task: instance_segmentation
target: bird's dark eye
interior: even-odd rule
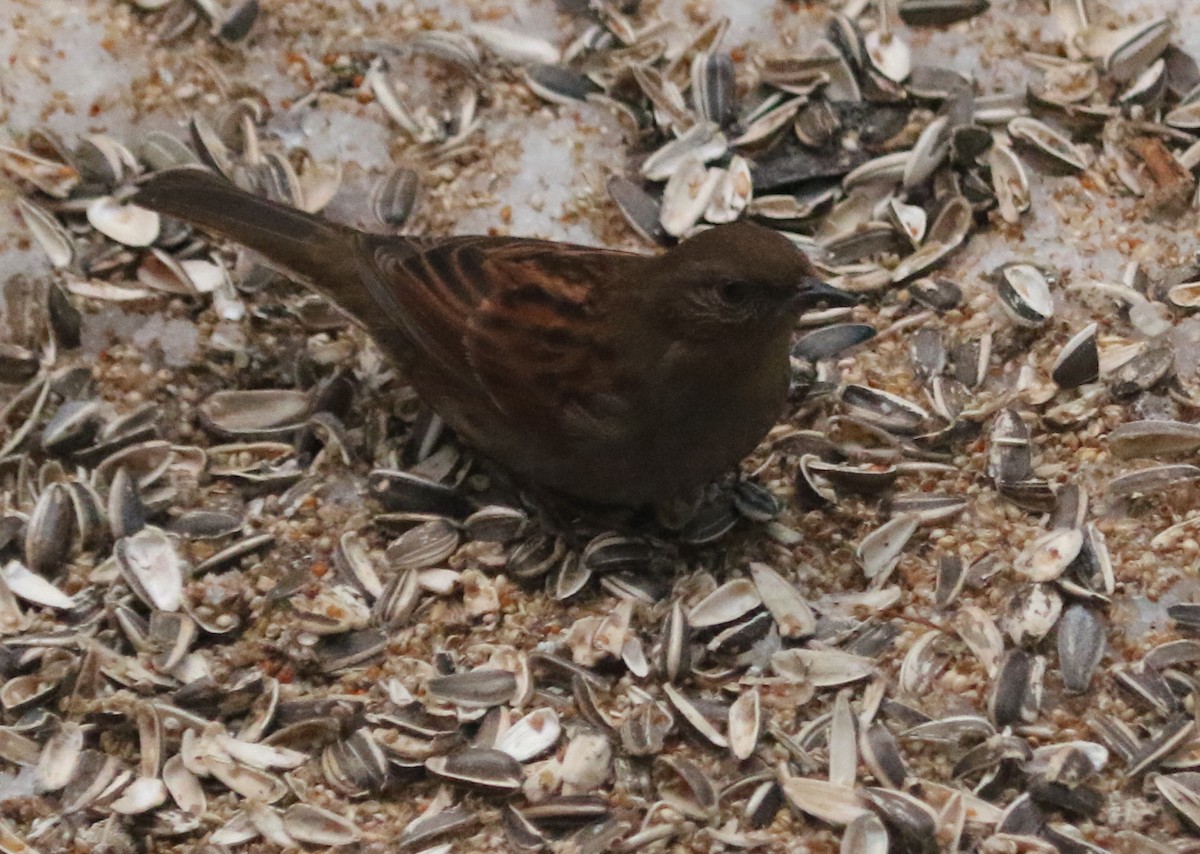
[[[722,301],[730,305],[739,305],[744,303],[750,296],[750,287],[747,282],[739,280],[734,280],[722,283],[719,288],[719,295]]]

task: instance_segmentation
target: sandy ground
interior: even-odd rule
[[[262,92],[273,111],[266,128],[291,144],[346,165],[346,185],[327,209],[332,218],[364,223],[363,188],[389,164],[410,163],[422,170],[425,194],[410,229],[419,233],[504,233],[640,248],[605,196],[604,181],[626,167],[619,127],[607,113],[589,106],[551,107],[530,98],[512,79],[491,78],[481,106],[482,144],[465,156],[429,163],[374,104],[329,94],[302,110],[289,110],[327,55],[368,42],[402,43],[415,32],[483,21],[511,26],[564,45],[570,26],[550,2],[326,2],[270,0],[247,42],[227,48],[200,32],[167,46],[156,44],[144,15],[128,3],[0,0],[0,143],[20,140],[33,126],[46,126],[68,139],[95,132],[128,139],[155,127],[183,134],[188,116],[215,106],[218,88],[245,85]],[[1018,228],[993,228],[971,240],[944,271],[964,285],[970,308],[961,317],[964,330],[997,321],[997,308],[982,275],[1008,260],[1026,259],[1057,267],[1065,283],[1118,282],[1124,264],[1139,261],[1152,276],[1192,259],[1200,245],[1196,211],[1176,221],[1154,220],[1135,199],[1095,192],[1076,179],[1038,175],[1031,212]],[[1197,597],[1195,541],[1156,551],[1147,544],[1154,532],[1188,515],[1191,494],[1127,521],[1123,508],[1098,507],[1123,587],[1112,611],[1109,664],[1136,661],[1142,642],[1169,640],[1165,607]],[[962,520],[922,533],[896,576],[906,593],[895,613],[914,629],[897,644],[901,655],[933,614],[930,596],[935,552],[959,553],[969,560],[993,551],[1008,563],[1037,531],[1035,520],[1004,505],[978,485],[983,444],[956,461],[964,476],[954,484],[979,502]],[[903,31],[923,60],[978,74],[984,92],[1021,91],[1028,76],[1019,49],[1055,42],[1054,25],[1038,3],[1004,0],[982,19],[942,31]],[[856,541],[871,528],[873,511],[853,501],[829,515],[790,513],[785,521],[803,531],[805,540],[790,550],[778,543],[740,542],[727,563],[768,555],[807,573],[810,597],[860,591],[864,585],[850,557]],[[88,355],[114,349],[130,365],[140,352],[168,373],[206,354],[204,337],[178,311],[97,305],[85,313],[84,342]],[[755,51],[801,47],[825,9],[759,0],[693,3],[663,0],[657,14],[696,21],[727,13],[733,21],[725,46]],[[15,214],[16,190],[0,181],[0,287],[0,314],[14,338],[22,331],[19,296],[51,269]],[[1104,481],[1121,467],[1106,456],[1098,436],[1124,417],[1106,408],[1091,433],[1039,437],[1039,475],[1078,479],[1101,496]],[[1105,330],[1124,336],[1111,301],[1060,289],[1056,319],[1033,350],[997,366],[993,382],[1003,386],[1028,365],[1043,376],[1058,347],[1086,320],[1100,320]],[[904,390],[905,336],[894,334],[839,364],[845,379]],[[1097,697],[1069,698],[1051,689],[1046,719],[1061,726],[1050,741],[1090,737],[1082,722],[1090,707],[1114,709],[1113,689],[1108,685]],[[930,703],[941,711],[981,710],[983,673],[970,668],[941,680]],[[582,614],[604,613],[615,601],[606,595],[570,606],[539,599],[516,624],[561,630]],[[1166,0],[1157,4],[1121,3],[1121,12],[1172,14],[1182,24],[1200,16],[1198,0]],[[387,819],[411,819],[413,805],[394,801],[356,809],[359,820],[382,832]],[[1105,845],[1122,825],[1120,781],[1104,782],[1111,799],[1095,837]],[[1019,586],[1004,573],[999,584],[971,593],[971,602],[999,612]],[[862,310],[863,317],[884,328],[904,312],[893,294]],[[407,94],[417,102],[435,96],[426,65],[414,61]],[[1128,824],[1164,838],[1183,831],[1140,812],[1140,798]],[[1173,333],[1182,352],[1196,352],[1197,324],[1183,321]],[[1183,48],[1200,54],[1200,27],[1183,24],[1174,39]],[[829,833],[814,829],[811,851],[833,851]],[[339,510],[323,523],[352,525],[355,513]],[[458,848],[465,852],[498,838],[485,835]],[[438,646],[435,632],[416,641],[415,649]],[[697,839],[687,850],[717,850],[713,841]],[[804,833],[800,821],[780,832]],[[313,549],[329,549],[328,533]],[[146,394],[164,394],[165,380]]]

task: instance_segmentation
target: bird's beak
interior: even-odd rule
[[[816,277],[808,276],[801,279],[795,298],[797,305],[803,309],[811,308],[823,302],[828,307],[847,307],[856,305],[860,301],[856,295],[831,286]]]

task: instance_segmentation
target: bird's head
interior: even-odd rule
[[[765,334],[792,327],[799,313],[822,303],[832,306],[855,304],[855,297],[821,282],[807,256],[785,237],[771,229],[744,221],[710,228],[679,244],[657,259],[656,298],[667,309],[673,321],[682,324],[690,334],[700,337],[725,336],[738,329],[744,334]]]

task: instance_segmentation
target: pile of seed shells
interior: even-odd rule
[[[302,294],[241,252],[125,202],[140,175],[182,164],[202,165],[267,196],[318,212],[338,193],[342,170],[263,132],[268,100],[247,91],[190,120],[187,138],[148,132],[132,144],[98,133],[68,144],[45,129],[0,150],[0,168],[21,189],[20,216],[57,271],[26,306],[26,341],[0,343],[0,761],[29,793],[0,804],[0,851],[222,851],[341,847],[366,851],[766,849],[847,851],[1174,852],[1196,849],[1200,827],[1200,603],[1173,603],[1170,624],[1129,635],[1158,554],[1194,565],[1200,476],[1196,349],[1181,346],[1200,298],[1200,267],[1182,263],[1153,278],[1133,262],[1112,282],[1068,282],[1036,257],[977,272],[982,288],[938,273],[978,229],[1019,226],[1043,171],[1070,175],[1096,195],[1136,197],[1141,215],[1195,224],[1195,172],[1200,163],[1200,73],[1165,18],[1124,21],[1089,3],[1051,2],[1063,40],[1021,58],[1040,73],[1027,92],[983,94],[968,76],[920,64],[894,24],[941,26],[988,12],[983,0],[901,0],[895,9],[850,2],[788,55],[733,55],[721,46],[726,22],[662,22],[632,4],[562,3],[579,35],[565,48],[487,23],[334,56],[311,91],[372,99],[419,151],[440,159],[473,144],[490,86],[518,81],[552,104],[589,100],[611,108],[626,128],[630,171],[609,181],[612,202],[641,237],[660,244],[741,216],[774,226],[808,251],[833,283],[864,294],[864,305],[803,317],[796,343],[794,405],[738,479],[718,486],[672,531],[601,530],[525,501],[447,436],[364,339],[318,297]],[[148,376],[129,363],[97,364],[79,349],[84,318],[100,304],[180,305],[206,336],[210,364]],[[229,42],[258,14],[254,3],[227,12],[180,2],[139,4],[162,37],[179,37],[201,12]],[[379,178],[368,205],[379,229],[403,230],[421,196],[421,173],[404,167]],[[416,52],[445,65],[446,100],[406,104],[393,83],[397,58]],[[889,371],[857,368],[873,352],[893,356]]]
[[[223,3],[218,0],[132,0],[134,6],[144,12],[156,13],[153,28],[156,38],[165,43],[179,40],[206,24],[210,35],[226,44],[233,45],[243,40],[250,34],[260,13],[260,0],[241,0],[235,3]]]

